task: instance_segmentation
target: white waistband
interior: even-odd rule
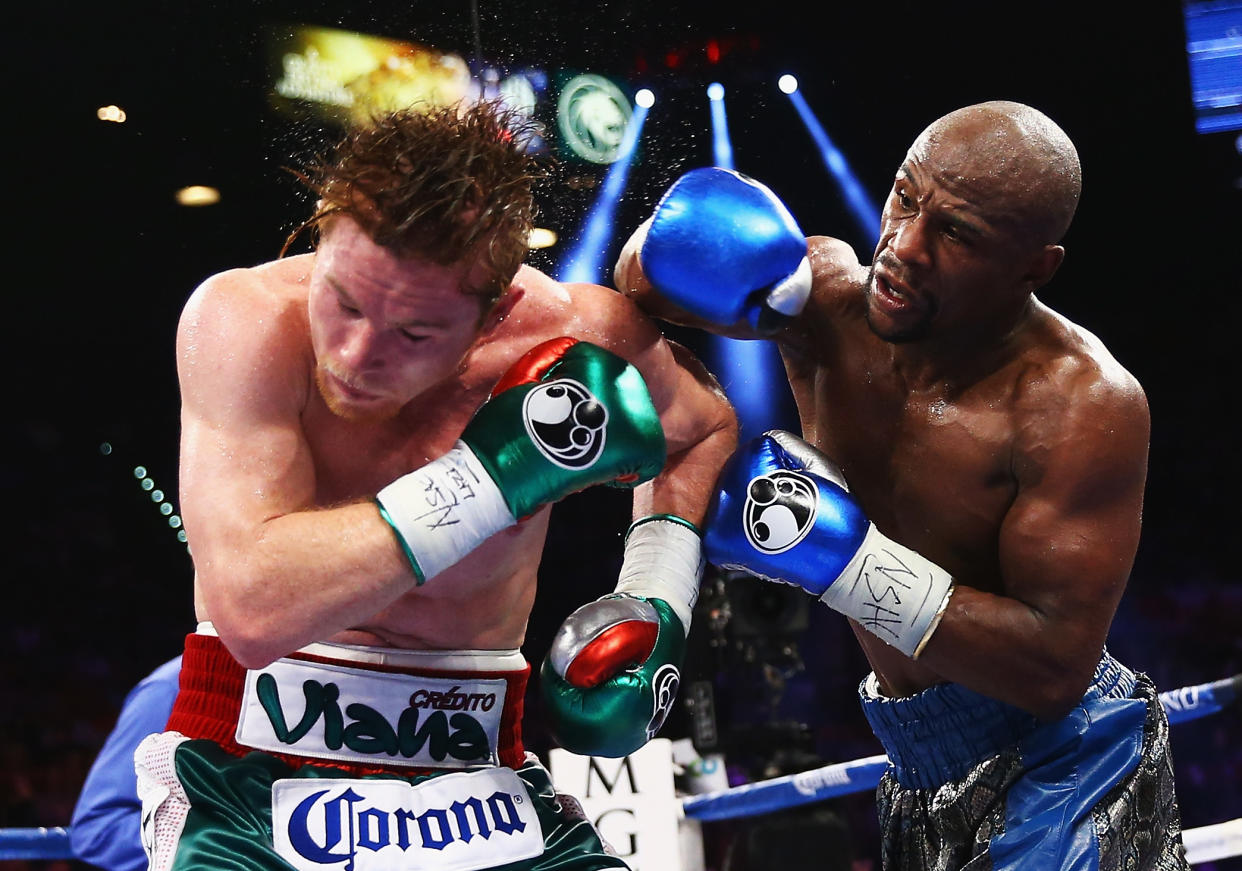
[[[300,648],[297,652],[327,658],[362,663],[417,669],[496,672],[520,670],[526,667],[526,659],[519,649],[497,650],[423,650],[356,645],[333,642],[315,642]],[[211,621],[197,623],[196,635],[218,636]]]

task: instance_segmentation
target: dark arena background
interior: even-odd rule
[[[708,85],[722,85],[733,166],[770,184],[808,232],[846,238],[867,263],[873,243],[858,218],[858,202],[881,203],[908,144],[927,123],[950,109],[986,99],[1023,100],[1050,114],[1079,146],[1085,188],[1062,270],[1040,298],[1098,335],[1145,386],[1154,417],[1143,541],[1108,645],[1165,690],[1220,680],[1242,672],[1242,578],[1239,574],[1239,332],[1242,327],[1241,15],[1235,2],[798,3],[616,2],[205,2],[36,4],[5,13],[5,303],[4,605],[0,618],[0,828],[66,826],[85,774],[132,684],[175,653],[193,626],[191,561],[176,524],[178,399],[173,350],[175,322],[188,293],[211,273],[272,259],[311,205],[284,168],[316,150],[341,119],[325,108],[329,87],[305,69],[315,31],[392,41],[465,62],[473,78],[497,87],[520,77],[558,166],[541,191],[541,222],[558,240],[531,253],[530,262],[559,277],[579,258],[607,285],[619,245],[681,171],[717,162]],[[881,753],[853,694],[867,667],[842,618],[793,591],[709,572],[695,625],[682,693],[700,704],[677,709],[663,733],[723,756],[734,784]],[[878,840],[869,790],[799,810],[703,826],[708,869],[878,868]],[[597,488],[556,506],[525,652],[537,664],[564,616],[614,585],[629,508],[624,493]],[[1173,752],[1184,826],[1198,828],[1242,817],[1242,714],[1237,706],[1172,728]],[[617,170],[573,149],[557,118],[558,95],[579,74],[599,75],[630,102],[645,87],[654,97],[596,243],[587,231]],[[781,374],[759,365],[736,369],[704,336],[670,328],[668,333],[702,354],[740,405],[759,392],[758,426],[794,425]],[[549,745],[532,695],[525,738],[536,752]],[[181,205],[176,193],[195,184],[218,191],[218,203]],[[375,91],[399,93],[410,83],[380,66]],[[21,860],[12,867],[87,868],[75,860]],[[1239,870],[1242,859],[1228,857],[1196,867]],[[797,77],[794,95],[777,85],[784,74]]]

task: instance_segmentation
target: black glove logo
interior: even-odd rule
[[[586,469],[594,464],[604,449],[608,416],[607,408],[581,383],[571,379],[561,378],[538,385],[527,394],[523,403],[523,418],[528,436],[544,456],[555,465],[570,470]]]
[[[815,482],[808,476],[790,470],[778,470],[755,478],[748,483],[745,503],[743,507],[743,527],[748,542],[757,550],[766,554],[778,554],[790,549],[805,537],[813,525],[816,515],[819,494]]]

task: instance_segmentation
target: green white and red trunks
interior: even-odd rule
[[[154,871],[228,869],[264,871],[471,871],[488,868],[509,871],[575,871],[628,867],[606,845],[573,798],[555,793],[547,770],[521,746],[521,718],[529,665],[519,651],[426,652],[314,643],[261,669],[247,670],[237,663],[207,625],[186,639],[179,694],[165,731],[146,738],[135,754],[144,843]]]

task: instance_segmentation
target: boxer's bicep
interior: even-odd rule
[[[218,565],[244,558],[246,548],[261,535],[264,521],[307,506],[313,497],[315,481],[312,460],[299,423],[296,377],[284,338],[255,329],[238,294],[226,288],[200,290],[187,306],[178,329],[178,374],[182,396],[180,481],[182,510],[191,547],[199,564]]]
[[[1139,535],[1149,427],[1146,404],[1139,393],[1092,380],[1079,386],[1044,378],[1021,401],[1028,411],[1019,423],[1012,463],[1018,489],[998,529],[995,558],[974,568],[995,577],[959,578],[935,635],[925,649],[921,661],[939,675],[1048,719],[1060,717],[1080,699],[1091,678],[1134,561]]]
[[[1050,638],[1082,652],[1093,667],[1095,652],[1103,644],[1135,559],[1139,539],[1147,456],[1148,422],[1146,404],[1126,395],[1111,395],[1091,404],[1079,404],[1061,423],[1056,438],[1041,438],[1038,450],[1031,450],[1020,468],[1018,493],[1002,524],[999,539],[999,558],[1005,594],[1028,605]]]

